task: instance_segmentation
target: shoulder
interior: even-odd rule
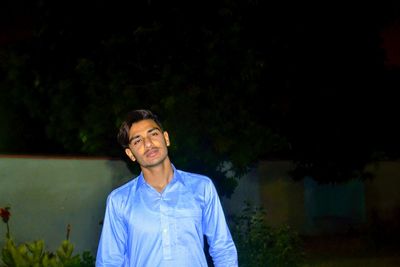
[[[177,171],[181,178],[184,184],[192,188],[196,191],[202,190],[207,191],[211,188],[215,187],[214,186],[213,182],[208,176],[196,173],[189,172],[180,170],[177,170]]]
[[[115,189],[108,195],[107,202],[108,203],[112,202],[114,205],[117,204],[122,204],[127,202],[132,196],[135,193],[138,181],[138,177],[137,177],[135,178],[134,178],[130,181],[119,187]]]
[[[212,183],[212,181],[208,176],[196,173],[189,172],[181,170],[176,170],[185,182],[187,181],[201,183]]]
[[[219,196],[217,191],[211,178],[205,175],[194,173],[178,170],[178,172],[180,175],[182,182],[187,189],[191,192],[195,199],[201,203],[202,209],[206,208],[219,203]]]

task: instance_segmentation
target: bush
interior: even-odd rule
[[[43,240],[39,240],[18,245],[12,240],[9,227],[10,207],[0,208],[0,215],[3,221],[7,226],[6,241],[5,245],[2,249],[1,258],[3,262],[3,266],[12,267],[90,267],[95,266],[95,259],[90,252],[86,251],[81,254],[73,255],[74,246],[69,240],[70,226],[67,227],[67,239],[61,242],[60,246],[55,253],[49,252],[44,250],[45,246],[45,242]]]
[[[2,259],[5,266],[14,267],[23,267],[27,266],[44,267],[77,267],[81,266],[85,267],[94,266],[94,259],[90,254],[90,252],[85,252],[81,255],[78,254],[73,256],[73,245],[67,240],[62,241],[60,247],[53,253],[44,251],[44,241],[42,240],[22,244],[17,246],[12,239],[7,239],[6,243],[2,251]]]
[[[286,225],[275,228],[267,225],[265,218],[265,211],[259,207],[253,207],[247,202],[246,206],[240,215],[233,217],[231,227],[233,236],[238,252],[239,266],[244,267],[259,267],[268,266],[281,267],[288,266],[292,267],[301,266],[304,260],[303,246],[300,238],[296,232]]]

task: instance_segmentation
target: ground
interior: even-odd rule
[[[318,267],[337,267],[358,266],[364,267],[377,266],[385,266],[389,267],[400,266],[400,246],[394,242],[385,242],[385,240],[381,240],[377,242],[365,236],[321,236],[319,237],[303,237],[306,263],[303,267],[309,267],[313,266]]]

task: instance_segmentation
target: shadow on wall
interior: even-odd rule
[[[350,231],[354,228],[358,228],[366,223],[365,208],[364,183],[358,180],[353,180],[343,184],[328,184],[320,185],[308,176],[304,181],[305,199],[306,227],[306,233],[314,235],[327,234],[344,234]]]
[[[343,234],[356,232],[363,233],[369,232],[381,239],[396,236],[400,237],[398,225],[400,218],[400,195],[398,191],[400,183],[400,161],[381,162],[367,166],[367,171],[372,173],[374,178],[366,181],[352,180],[342,184],[330,185],[317,184],[310,176],[299,182],[293,182],[288,173],[295,166],[289,161],[261,161],[257,167],[240,179],[239,185],[230,199],[223,199],[224,208],[228,214],[236,214],[241,211],[245,201],[249,201],[253,204],[262,206],[266,211],[266,221],[273,226],[288,224],[303,235]]]
[[[140,173],[140,168],[139,168],[137,163],[133,162],[128,159],[123,159],[125,160],[110,160],[107,162],[107,166],[109,167],[112,174],[112,188],[114,189],[128,182],[139,175]]]

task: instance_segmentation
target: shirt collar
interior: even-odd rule
[[[171,184],[175,184],[173,183],[179,182],[183,184],[184,184],[183,180],[181,176],[178,172],[174,165],[172,164],[171,164],[173,171],[173,177],[170,183]],[[143,173],[142,171],[138,177],[138,180],[137,189],[144,185],[148,184],[147,183],[144,178]]]

